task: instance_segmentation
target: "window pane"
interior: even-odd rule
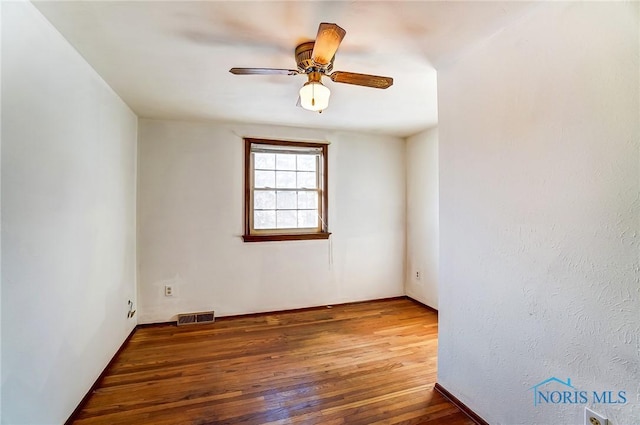
[[[275,171],[261,171],[255,170],[255,180],[254,187],[259,188],[275,188]]]
[[[288,210],[283,210],[281,211],[277,211],[277,228],[297,228],[297,211],[293,210],[294,211]]]
[[[278,171],[274,174],[276,174],[276,186],[274,187],[281,188],[296,188],[296,173],[287,171]]]
[[[318,217],[317,210],[299,210],[298,213],[298,227],[303,228],[313,228],[318,227]]]
[[[274,210],[260,211],[256,210],[254,213],[254,229],[272,229],[276,227],[276,213]]]
[[[316,172],[297,172],[297,188],[317,188]]]
[[[290,154],[276,154],[276,170],[296,170],[296,155]]]
[[[279,191],[277,193],[277,209],[296,209],[297,205],[296,192],[290,191],[285,192]]]
[[[254,160],[254,167],[257,169],[267,169],[271,170],[275,169],[275,154],[255,153]]]
[[[310,192],[300,191],[297,192],[298,196],[298,201],[297,208],[302,209],[317,209],[318,199],[318,192]]]
[[[325,234],[316,234],[324,230],[323,220],[326,209],[324,204],[327,163],[325,156],[328,147],[312,142],[301,142],[274,141],[244,138],[245,165],[249,167],[244,174],[250,178],[244,181],[245,205],[245,229],[244,238],[246,242],[289,239],[293,240],[319,238],[326,238]]]
[[[254,191],[254,209],[276,209],[276,191]]]
[[[297,171],[316,171],[316,155],[297,155]]]

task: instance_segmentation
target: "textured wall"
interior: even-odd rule
[[[67,419],[134,326],[136,319],[127,319],[127,300],[135,300],[135,191],[137,118],[85,61],[29,2],[3,2],[2,7],[2,403],[2,424],[61,424]]]
[[[279,310],[402,295],[404,277],[405,216],[404,141],[398,138],[359,134],[255,125],[200,123],[141,119],[139,143],[138,233],[140,322],[170,321],[178,313],[215,309],[217,316]],[[244,143],[241,136],[329,141],[329,228],[332,233],[330,240],[248,243],[242,242],[243,222],[243,165]],[[164,297],[163,288],[168,282],[174,285],[176,296]]]
[[[406,139],[407,212],[407,270],[405,284],[405,291],[407,295],[434,308],[438,309],[438,274],[439,226],[438,215],[439,211],[438,172],[438,130],[434,128],[422,132]],[[420,276],[415,275],[418,271]]]
[[[609,416],[614,425],[638,424],[640,420],[640,271],[639,257],[640,205],[638,199],[640,186],[639,27],[637,2],[599,3],[539,3],[532,14],[482,43],[439,71],[440,201],[441,240],[439,382],[492,424],[583,424],[584,405],[533,405],[533,392],[528,388],[549,377],[569,378],[579,390],[627,390],[628,405],[588,404]]]

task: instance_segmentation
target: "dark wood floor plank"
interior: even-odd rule
[[[437,313],[407,299],[393,299],[307,310],[219,319],[213,324],[178,327],[170,325],[146,327],[138,329],[76,418],[76,425],[122,425],[126,424],[181,425],[350,424],[427,424],[472,425],[472,421],[434,389],[437,365]]]

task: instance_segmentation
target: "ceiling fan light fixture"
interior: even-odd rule
[[[316,81],[309,81],[299,90],[300,100],[300,104],[303,108],[311,111],[320,112],[328,107],[330,94],[330,90],[320,82]]]
[[[294,50],[297,69],[261,68],[231,68],[230,73],[237,75],[307,75],[308,81],[299,91],[299,101],[295,105],[311,111],[321,112],[328,107],[330,94],[330,90],[321,83],[322,77],[327,77],[336,83],[342,83],[387,90],[393,83],[393,78],[381,76],[340,71],[333,71],[333,62],[337,51],[346,33],[344,29],[334,23],[320,23],[315,41],[310,41],[299,44]]]

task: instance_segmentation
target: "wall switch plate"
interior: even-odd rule
[[[585,408],[585,417],[584,424],[587,425],[608,425],[608,419],[603,416],[602,415],[595,412],[588,408]]]
[[[171,296],[173,296],[174,291],[173,290],[173,286],[171,285],[165,285],[164,290],[164,295],[168,297]]]

